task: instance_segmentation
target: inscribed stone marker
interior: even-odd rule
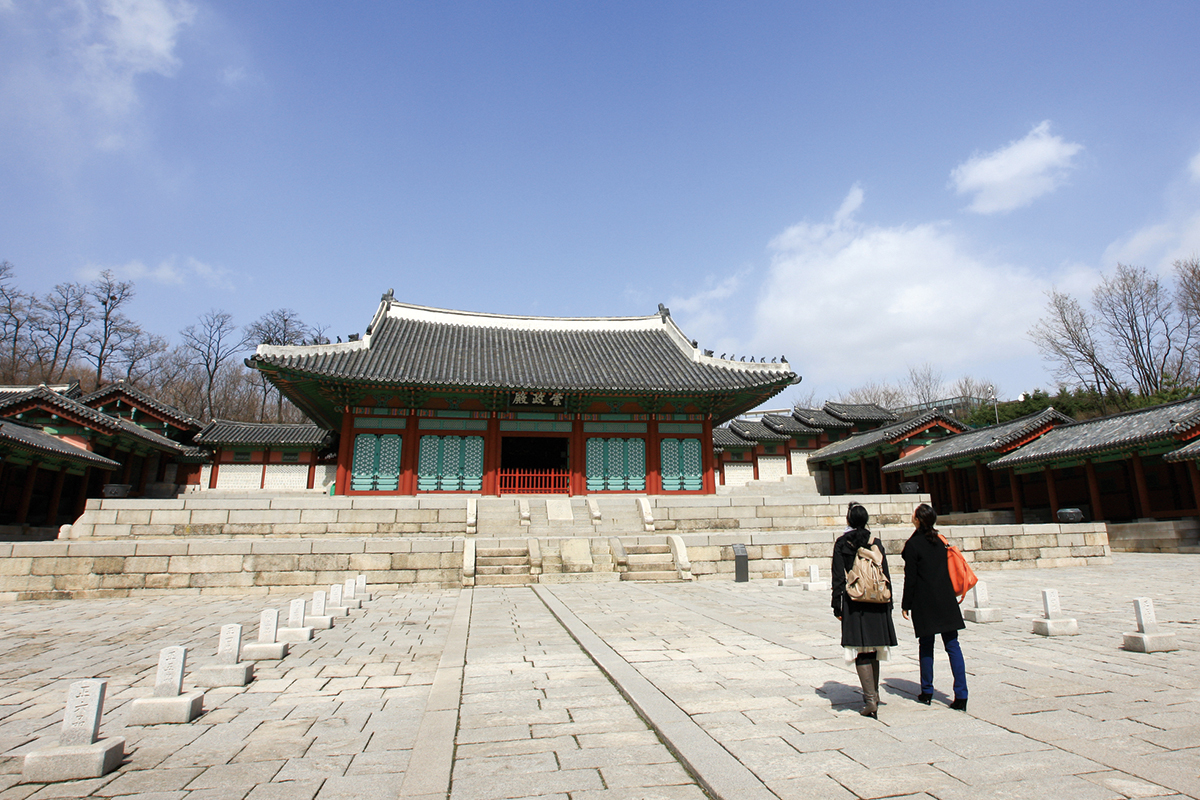
[[[365,593],[366,583],[366,576],[363,574],[358,574],[355,580],[356,590],[356,594]]]
[[[1148,633],[1146,634],[1158,633],[1158,627],[1152,601],[1151,598],[1145,597],[1133,599],[1138,629],[1139,633]]]
[[[353,578],[345,580],[344,585],[343,597],[349,599],[353,599],[355,595],[356,582]]]
[[[70,684],[65,713],[58,744],[63,747],[91,745],[97,741],[107,681],[101,680],[84,680]]]
[[[324,616],[326,609],[326,592],[322,591],[315,591],[313,595],[312,611],[314,616]]]
[[[342,594],[343,586],[340,584],[332,584],[330,588],[329,597],[329,604],[334,607],[338,607],[342,606]]]
[[[989,599],[985,582],[979,581],[972,590],[973,596],[973,603],[975,608],[983,608],[987,607]]]
[[[222,626],[217,654],[217,663],[224,664],[235,664],[239,662],[241,644],[242,628],[241,624],[231,624]]]
[[[306,602],[302,597],[291,601],[290,606],[288,624],[289,628],[300,628],[304,627],[305,608]]]
[[[1061,615],[1061,608],[1059,596],[1056,589],[1044,589],[1042,592],[1044,611],[1044,617],[1047,619],[1058,619]]]
[[[784,570],[784,579],[790,579],[794,578],[794,565],[792,560],[788,559],[783,562]]]
[[[817,582],[820,580],[819,575],[819,567],[814,564],[809,566],[809,582]]]
[[[159,660],[153,697],[176,697],[181,694],[186,658],[186,648],[182,646],[173,646],[161,649]]]
[[[258,642],[263,643],[273,643],[276,641],[278,625],[278,609],[264,609],[261,615],[258,637]]]

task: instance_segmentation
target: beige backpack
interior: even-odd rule
[[[889,580],[883,570],[883,552],[873,546],[868,548],[858,547],[853,567],[846,573],[846,591],[851,600],[867,603],[891,603],[892,593]]]

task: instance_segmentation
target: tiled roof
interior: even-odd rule
[[[60,412],[75,417],[91,428],[110,434],[125,435],[138,439],[158,449],[178,453],[182,452],[184,448],[176,442],[128,421],[110,415],[54,392],[42,385],[22,394],[0,398],[0,417],[10,413],[12,409],[31,404],[47,409],[54,413]]]
[[[888,422],[897,420],[897,415],[875,404],[844,404],[827,401],[824,405],[824,410],[837,418],[850,422]]]
[[[813,436],[821,434],[821,429],[806,424],[789,415],[764,414],[761,419],[763,424],[774,432],[787,435],[801,435]]]
[[[715,448],[723,449],[726,448],[744,448],[753,447],[755,443],[744,439],[732,431],[725,427],[717,427],[713,429],[713,443]]]
[[[174,407],[153,398],[122,380],[78,398],[79,402],[92,407],[97,407],[117,397],[123,397],[152,410],[183,427],[198,430],[203,426],[197,419]]]
[[[957,433],[970,429],[966,426],[936,409],[917,416],[868,431],[853,433],[850,437],[832,443],[812,453],[809,457],[810,463],[846,456],[859,451],[872,449],[884,443],[894,444],[931,423],[937,422]]]
[[[78,380],[73,382],[62,384],[46,384],[32,385],[28,384],[14,385],[6,385],[0,386],[0,396],[21,394],[35,388],[40,385],[58,394],[66,396],[70,398],[77,399],[80,393]]]
[[[762,442],[781,442],[790,440],[790,436],[773,430],[761,422],[735,419],[729,423],[729,428],[738,435],[748,440]]]
[[[1195,427],[1200,419],[1200,397],[1173,403],[1059,426],[1032,442],[993,462],[988,466],[997,469],[1026,464],[1050,462],[1109,451],[1128,449],[1149,442],[1171,440]]]
[[[793,409],[792,415],[803,424],[820,429],[845,429],[853,427],[853,423],[836,417],[832,415],[823,409],[809,409],[797,407]]]
[[[107,470],[119,468],[120,464],[57,438],[39,429],[23,425],[12,420],[0,420],[0,447],[7,447],[26,452],[36,456],[45,456],[77,462],[85,465]]]
[[[926,468],[983,453],[995,453],[1022,440],[1048,425],[1069,424],[1074,420],[1051,408],[1021,418],[985,428],[971,430],[938,440],[917,452],[884,466],[882,472],[892,472],[916,468]]]
[[[766,387],[793,381],[796,377],[787,363],[747,363],[713,358],[695,350],[666,312],[646,317],[608,318],[533,318],[440,310],[400,303],[386,296],[366,335],[361,341],[315,346],[261,346],[247,362],[249,366],[270,365],[312,377],[385,384],[580,391],[662,391],[719,392]]]
[[[332,433],[311,423],[256,423],[221,420],[214,420],[192,439],[196,445],[211,446],[232,445],[289,446],[322,448],[328,445],[334,437]]]

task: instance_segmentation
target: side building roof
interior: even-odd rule
[[[940,427],[956,434],[971,429],[940,411],[934,410],[924,414],[867,431],[857,432],[845,439],[839,440],[811,453],[808,458],[809,463],[843,459],[860,454],[865,455],[870,452],[895,444],[912,435],[932,427]]]
[[[214,420],[192,439],[194,444],[208,447],[229,446],[286,446],[319,449],[327,448],[333,439],[333,433],[311,423],[259,423],[222,420]]]
[[[783,442],[790,441],[790,435],[775,431],[760,421],[755,421],[736,419],[729,422],[729,429],[751,443],[760,442]]]
[[[170,421],[181,429],[197,431],[204,427],[200,421],[183,411],[149,396],[135,387],[122,380],[79,397],[77,401],[92,408],[99,408],[114,400],[121,399],[136,407],[140,407]]]
[[[810,409],[797,407],[793,409],[792,416],[801,423],[814,429],[847,429],[852,428],[854,423],[834,416],[824,409]]]
[[[65,461],[109,471],[120,468],[121,464],[60,439],[37,428],[24,425],[12,420],[0,420],[0,451],[8,449],[20,451],[35,457],[46,458],[61,462]]]
[[[982,455],[999,456],[1058,425],[1073,423],[1072,419],[1052,408],[1048,408],[1039,412],[1014,420],[949,436],[932,443],[919,451],[884,466],[882,472],[891,472],[927,469]]]
[[[396,301],[386,293],[363,339],[354,342],[307,346],[259,346],[246,365],[264,371],[309,417],[329,428],[334,424],[332,403],[325,407],[313,399],[317,386],[306,392],[299,382],[352,384],[365,389],[416,387],[447,390],[548,391],[571,393],[683,394],[708,398],[714,418],[719,422],[758,405],[798,379],[786,361],[750,363],[714,358],[690,343],[663,307],[658,314],[642,317],[566,318],[512,316],[428,308]]]
[[[25,393],[7,397],[0,397],[0,416],[15,415],[31,409],[38,408],[67,419],[72,419],[83,426],[108,435],[127,436],[155,449],[180,454],[186,449],[176,442],[124,419],[112,416],[52,391],[42,385]]]
[[[898,419],[896,414],[873,403],[863,404],[846,404],[827,401],[824,405],[824,410],[836,418],[848,422],[891,422]]]
[[[1149,445],[1171,450],[1200,433],[1200,397],[1172,403],[1058,426],[1036,440],[988,464],[993,469],[1052,463],[1108,453],[1115,453]]]

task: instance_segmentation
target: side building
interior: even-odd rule
[[[713,428],[766,401],[799,379],[784,358],[750,363],[716,358],[685,337],[665,307],[646,317],[571,318],[527,317],[436,309],[399,302],[386,293],[362,339],[338,344],[287,347],[262,345],[246,364],[259,370],[317,425],[340,434],[335,493],[412,495],[427,492],[591,494],[597,492],[714,493]]]

